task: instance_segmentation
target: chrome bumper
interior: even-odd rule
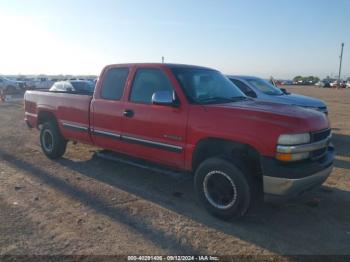
[[[268,176],[264,175],[263,178],[263,183],[264,193],[267,194],[282,196],[292,196],[297,195],[314,187],[321,185],[328,177],[333,169],[333,164],[327,168],[321,171],[306,177],[295,179],[275,177]]]

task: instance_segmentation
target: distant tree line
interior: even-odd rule
[[[304,76],[297,76],[293,78],[294,83],[295,82],[310,83],[317,83],[320,79],[318,77],[312,76],[302,77]]]

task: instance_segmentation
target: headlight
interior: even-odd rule
[[[284,134],[279,136],[277,143],[280,146],[286,146],[292,148],[298,145],[310,143],[311,139],[309,133],[303,133],[301,134]],[[310,153],[308,152],[302,152],[294,153],[286,151],[277,151],[276,155],[276,159],[283,161],[289,162],[293,161],[297,161],[306,159],[310,157]]]
[[[294,145],[305,144],[310,142],[310,134],[308,133],[304,133],[302,134],[289,134],[281,135],[279,136],[277,144],[282,145]]]

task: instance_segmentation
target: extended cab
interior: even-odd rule
[[[259,102],[247,97],[218,71],[204,67],[170,64],[121,64],[105,66],[100,76],[93,95],[86,94],[61,92],[27,91],[25,95],[25,120],[30,128],[40,128],[40,140],[43,152],[51,159],[59,158],[65,153],[67,142],[71,141],[89,144],[137,159],[141,159],[174,170],[190,172],[195,174],[194,185],[199,199],[210,213],[223,219],[235,218],[244,215],[253,202],[263,195],[277,197],[292,197],[322,184],[330,174],[333,166],[333,148],[330,143],[331,133],[330,125],[326,115],[312,110],[289,105],[266,102]]]

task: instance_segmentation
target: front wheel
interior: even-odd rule
[[[225,220],[238,218],[244,215],[248,210],[252,201],[252,188],[250,185],[248,175],[250,174],[245,174],[232,163],[224,159],[218,158],[211,158],[204,161],[197,169],[195,173],[195,190],[200,201],[208,211],[208,212],[217,217]]]
[[[66,148],[67,142],[61,134],[56,124],[57,123],[50,122],[46,122],[48,123],[44,123],[41,129],[40,135],[40,139],[41,147],[44,153],[48,158],[53,159],[59,158],[62,157],[65,152]]]

